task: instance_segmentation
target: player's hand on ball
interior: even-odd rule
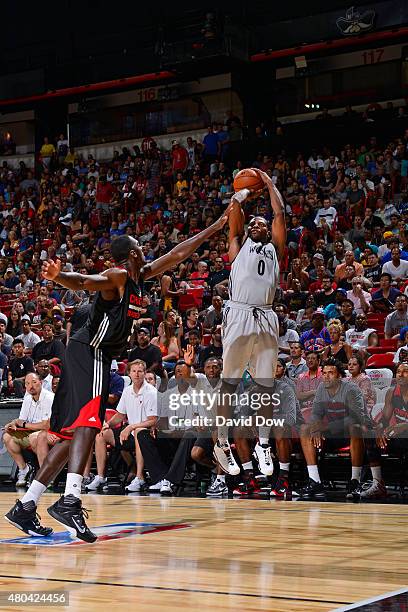
[[[268,183],[272,183],[272,180],[270,176],[265,172],[257,168],[252,168],[259,176],[260,178],[266,186]]]
[[[61,260],[57,260],[55,263],[53,260],[43,261],[42,270],[42,275],[45,279],[49,280],[53,280],[60,274],[61,268]]]

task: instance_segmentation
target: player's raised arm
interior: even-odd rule
[[[244,231],[245,217],[242,208],[242,203],[247,199],[250,194],[250,189],[243,189],[233,195],[231,201],[231,209],[229,217],[229,252],[228,250],[229,261],[232,263],[241,249],[244,236]]]
[[[277,251],[279,257],[283,257],[286,241],[287,233],[285,215],[285,207],[283,199],[280,193],[273,183],[271,177],[266,173],[258,169],[253,169],[258,173],[265,185],[268,189],[270,197],[272,209],[274,214],[274,218],[272,224],[272,241]]]
[[[214,234],[221,230],[227,222],[232,207],[231,203],[226,210],[216,222],[201,232],[176,246],[168,253],[162,256],[153,262],[142,267],[141,274],[145,280],[156,276],[164,272],[177,265],[186,259],[199,248],[198,247]]]
[[[48,280],[52,280],[65,287],[72,290],[80,290],[97,291],[117,293],[120,286],[125,285],[127,274],[126,270],[110,269],[102,274],[90,275],[86,275],[78,273],[69,273],[61,272],[61,264],[60,260],[55,261],[50,260],[44,262],[42,266],[42,276]]]

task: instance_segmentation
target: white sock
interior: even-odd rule
[[[308,465],[307,467],[309,478],[316,482],[320,483],[321,482],[319,473],[317,465]]]
[[[356,466],[352,466],[352,473],[351,477],[352,481],[354,479],[359,481],[360,483],[362,468],[361,466],[354,467]]]
[[[229,430],[228,426],[221,426],[219,427],[218,428],[218,439],[220,443],[221,444],[225,444],[227,441],[228,443],[228,430]]]
[[[378,481],[382,481],[382,477],[381,466],[373,466],[369,469],[371,469],[373,479],[377,480]]]
[[[220,481],[224,483],[225,483],[225,475],[217,475],[216,480]]]
[[[26,463],[26,466],[22,469],[19,468],[19,472],[24,475],[29,471],[29,467]]]
[[[285,471],[289,471],[290,467],[290,463],[285,463],[279,462],[279,464],[280,470]]]
[[[24,504],[33,500],[36,506],[40,498],[42,494],[43,494],[47,487],[37,480],[33,480],[33,481],[25,494],[21,500],[22,503]]]
[[[68,473],[67,476],[66,485],[65,489],[64,496],[72,495],[77,498],[81,500],[81,486],[83,478],[82,474]]]
[[[259,443],[262,445],[269,445],[269,441],[270,427],[260,426],[258,427],[258,431]]]
[[[249,462],[243,462],[242,465],[243,469],[246,470],[253,470],[253,465],[252,461],[247,461]]]

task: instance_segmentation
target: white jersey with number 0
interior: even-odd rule
[[[231,267],[231,271],[229,279],[229,286],[230,300],[234,302],[263,307],[261,306],[272,305],[280,277],[279,264],[275,247],[272,243],[268,243],[254,242],[249,236],[241,248]]]

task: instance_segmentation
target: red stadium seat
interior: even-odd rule
[[[394,353],[381,353],[383,354],[373,355],[367,360],[367,367],[372,368],[392,368],[394,365],[393,361]]]
[[[386,338],[382,339],[380,343],[380,347],[387,350],[388,351],[392,351],[390,350],[396,351],[397,349],[398,339],[384,339]]]

